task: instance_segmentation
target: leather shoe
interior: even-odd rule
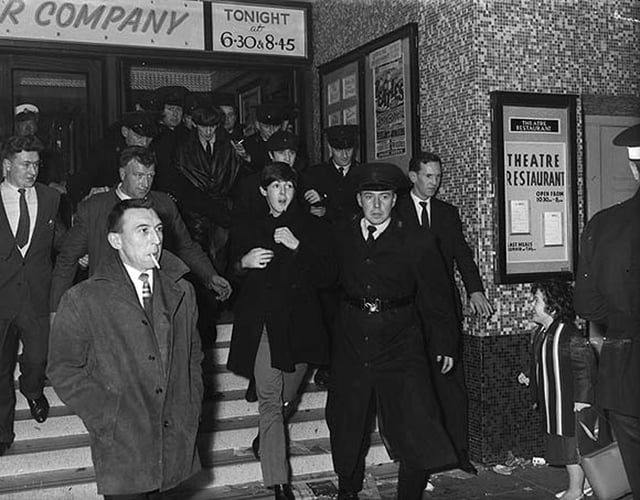
[[[294,500],[295,498],[293,493],[289,484],[283,484],[279,485],[275,485],[274,488],[275,500]]]
[[[12,443],[6,442],[0,442],[0,456],[1,456],[5,455],[7,451],[10,447]]]
[[[44,394],[41,395],[41,396],[34,400],[27,398],[28,405],[29,405],[31,415],[36,422],[41,423],[45,422],[48,416],[50,407],[49,403]]]
[[[478,471],[476,467],[472,464],[468,456],[468,451],[461,451],[459,454],[459,461],[458,468],[463,471],[470,474],[478,476]]]
[[[249,384],[245,393],[245,400],[252,403],[257,401],[258,399],[256,391],[255,380],[254,378],[251,378]]]
[[[357,492],[341,490],[339,490],[337,498],[337,500],[359,500],[359,496]]]

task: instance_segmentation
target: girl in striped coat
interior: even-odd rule
[[[535,405],[542,413],[542,418],[546,433],[545,439],[546,451],[545,458],[550,465],[566,465],[569,478],[569,488],[556,496],[562,500],[582,500],[585,477],[579,462],[577,439],[577,413],[593,404],[593,386],[595,379],[595,356],[589,342],[575,326],[575,312],[573,308],[573,292],[571,284],[558,280],[533,283],[532,290],[534,298],[532,320],[539,325],[532,338],[532,366],[530,371]]]

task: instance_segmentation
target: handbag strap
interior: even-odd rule
[[[579,423],[586,435],[593,441],[597,441],[598,439],[600,427],[599,426],[599,418],[596,418],[593,431],[587,427],[585,423],[581,421],[579,421]]]

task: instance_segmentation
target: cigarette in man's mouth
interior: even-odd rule
[[[150,254],[150,256],[154,264],[157,269],[160,269],[160,265],[158,261],[154,255],[155,254]]]

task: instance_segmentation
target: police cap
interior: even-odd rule
[[[166,87],[161,87],[155,90],[156,99],[161,108],[167,105],[172,105],[183,106],[185,96],[189,93],[188,89],[182,86],[164,86]]]
[[[346,149],[354,147],[358,137],[359,129],[357,125],[335,125],[325,129],[326,138],[329,143],[329,145],[335,149]]]
[[[617,146],[624,146],[628,148],[629,159],[634,160],[640,160],[640,123],[624,130],[613,139],[613,144]]]
[[[265,124],[278,125],[283,123],[286,115],[286,111],[281,104],[273,103],[264,103],[266,104],[261,104],[256,107],[256,119],[260,122]]]
[[[157,124],[159,116],[158,113],[150,111],[134,111],[132,112],[128,112],[123,114],[120,121],[121,125],[130,129],[137,134],[146,137],[155,137],[158,133],[158,129]]]
[[[213,105],[218,106],[216,107],[222,106],[226,106],[236,108],[235,100],[234,96],[230,94],[224,93],[216,93],[211,96]]]
[[[297,151],[298,147],[298,137],[292,133],[288,131],[278,130],[268,139],[266,143],[266,147],[267,151],[281,151],[289,149],[290,150]]]
[[[22,103],[24,104],[17,105],[14,110],[14,115],[19,115],[23,113],[28,113],[37,114],[39,113],[39,109],[36,105],[28,103]]]
[[[196,125],[205,126],[216,126],[223,122],[224,115],[220,109],[216,107],[210,105],[208,106],[204,106],[198,107],[194,109],[191,115],[192,120]]]
[[[360,165],[356,172],[355,184],[358,192],[365,191],[384,191],[389,190],[396,191],[403,188],[406,183],[406,178],[404,173],[397,165],[390,163],[366,163]]]

